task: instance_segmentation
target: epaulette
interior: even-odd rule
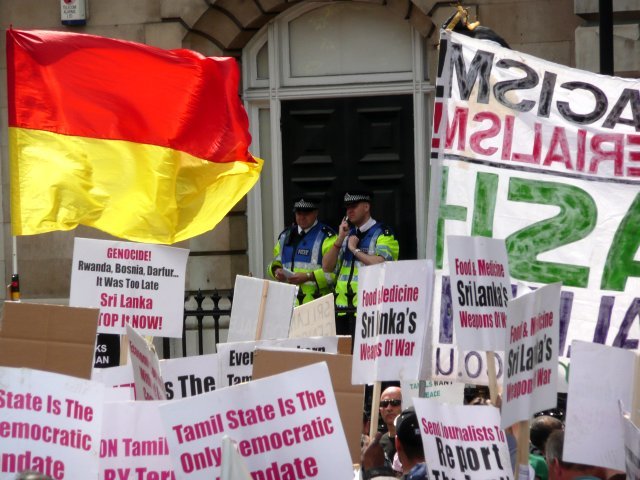
[[[323,225],[322,228],[322,232],[326,234],[327,237],[331,237],[336,235],[336,233],[333,229],[326,225]]]
[[[390,226],[381,223],[380,228],[385,236],[392,236],[394,235],[393,231]]]

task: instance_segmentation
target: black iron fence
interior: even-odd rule
[[[245,299],[234,299],[234,289],[222,290],[207,290],[185,291],[184,302],[183,329],[181,343],[183,357],[194,355],[202,355],[205,351],[205,330],[213,330],[214,345],[220,343],[220,330],[228,329],[233,301],[241,301]],[[171,338],[162,338],[162,359],[171,358]],[[197,337],[197,352],[188,352],[188,337],[193,332]],[[348,307],[339,311],[354,316],[356,307]],[[351,306],[356,294],[349,289],[347,296],[348,301]],[[299,305],[305,296],[300,288],[297,295]],[[319,294],[313,296],[318,299]]]

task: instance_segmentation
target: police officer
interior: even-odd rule
[[[398,243],[389,227],[377,221],[371,217],[371,209],[372,193],[365,191],[351,191],[344,194],[344,205],[346,209],[346,215],[338,228],[338,234],[330,251],[326,253],[323,259],[323,268],[325,272],[334,272],[337,276],[335,289],[336,295],[336,331],[338,335],[354,335],[355,327],[355,311],[348,312],[344,309],[357,306],[357,294],[358,268],[362,265],[370,265],[398,259],[399,249]],[[350,286],[354,295],[350,305],[347,293]]]
[[[274,248],[274,260],[269,264],[268,271],[271,277],[281,282],[299,285],[304,295],[303,304],[321,296],[330,293],[335,277],[333,272],[325,273],[322,268],[322,260],[327,251],[331,249],[336,235],[332,229],[317,220],[318,214],[318,205],[314,202],[303,197],[294,201],[295,224],[281,232]]]

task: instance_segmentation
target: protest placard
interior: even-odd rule
[[[447,236],[450,271],[450,280],[452,287],[452,313],[454,320],[454,331],[459,349],[476,350],[502,351],[504,344],[506,325],[507,303],[512,298],[507,253],[503,240],[481,237]]]
[[[634,405],[634,393],[640,381],[640,356],[638,352],[587,342],[573,341],[571,345],[571,357],[568,398],[565,425],[563,460],[570,462],[604,467],[625,471],[624,431],[620,416],[619,401],[624,405]]]
[[[500,411],[492,406],[477,406],[445,405],[433,400],[414,398],[414,404],[421,428],[421,435],[430,478],[436,480],[494,480],[498,479],[505,480],[514,478],[505,434],[500,425]]]
[[[130,355],[130,361],[132,366],[135,386],[135,400],[165,400],[166,398],[164,382],[161,375],[158,358],[155,351],[130,325],[126,325],[128,342]]]
[[[75,238],[69,304],[73,306],[100,307],[98,332],[124,334],[128,323],[145,336],[182,337],[185,276],[188,250],[168,246],[79,238]]]
[[[444,239],[451,234],[505,238],[511,278],[536,286],[562,281],[560,324],[559,356],[566,357],[573,338],[629,348],[638,347],[638,261],[634,256],[640,241],[635,228],[640,211],[640,172],[634,164],[637,118],[629,113],[630,93],[638,90],[636,80],[602,76],[552,63],[487,42],[444,31],[440,43],[441,65],[435,102],[427,245],[427,258],[433,258],[435,267],[433,373],[440,378],[456,378],[459,352],[453,343],[450,267]],[[514,71],[523,73],[517,80]]]
[[[288,338],[290,325],[297,290],[297,286],[237,275],[234,290],[234,298],[242,301],[233,301],[227,341],[232,342],[251,341],[265,339]]]
[[[175,479],[165,431],[158,410],[158,402],[151,401],[147,402],[106,402],[104,408],[104,417],[100,450],[100,478],[104,480],[168,480]]]
[[[237,443],[239,452],[255,480],[295,478],[352,479],[353,473],[349,452],[338,413],[327,366],[322,362],[281,374],[192,397],[162,404],[159,408],[168,438],[169,446],[177,478],[209,480],[220,476],[222,438],[226,434]]]
[[[401,385],[403,404],[403,409],[412,405],[413,398],[423,398],[432,399],[441,403],[458,405],[462,405],[464,401],[464,394],[465,384],[446,380],[428,380],[424,382],[424,393],[420,395],[420,382],[401,381]]]
[[[208,354],[188,357],[181,357],[159,361],[160,371],[165,384],[166,398],[170,400],[188,397],[215,390],[216,386],[220,386],[219,377],[218,354]]]
[[[105,368],[94,368],[92,371],[91,380],[101,383],[107,387],[106,391],[117,389],[125,392],[126,399],[135,399],[135,384],[132,365],[130,363],[121,366]]]
[[[376,381],[399,380],[405,379],[411,380],[420,378],[423,354],[430,354],[430,341],[428,342],[427,328],[432,294],[433,267],[431,261],[421,260],[389,262],[364,267],[359,271],[358,290],[358,299],[353,360],[352,380],[353,384],[364,384]]]
[[[560,284],[556,282],[526,294],[509,302],[507,318],[507,335],[505,341],[505,349],[507,362],[502,400],[502,425],[505,429],[518,421],[528,420],[536,412],[556,407],[557,401],[558,356]]]
[[[323,336],[332,336],[336,335],[335,324],[335,313],[334,298],[332,293],[312,301],[298,306],[294,308],[289,331],[289,337],[293,338]]]
[[[91,376],[99,310],[94,308],[81,308],[56,305],[34,304],[23,302],[4,302],[0,332],[0,365],[12,367],[24,367],[76,376],[87,379]]]
[[[0,437],[0,479],[14,479],[18,473],[28,470],[36,471],[49,476],[55,480],[89,478],[98,478],[98,457],[100,446],[100,434],[102,427],[104,386],[95,382],[59,374],[21,368],[0,367],[0,417],[2,421],[2,433]]]
[[[620,405],[621,420],[623,425],[624,441],[625,470],[627,475],[627,480],[640,480],[640,429],[631,421],[629,413],[624,411],[623,406]]]
[[[338,336],[332,337],[323,337],[263,340],[248,342],[228,342],[217,345],[219,371],[218,376],[224,386],[229,386],[252,380],[254,351],[258,348],[275,347],[294,349],[302,349],[328,353],[338,353]]]

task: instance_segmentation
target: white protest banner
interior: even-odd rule
[[[161,374],[165,384],[166,398],[170,400],[188,397],[215,390],[216,386],[220,385],[218,378],[219,369],[218,364],[218,354],[210,354],[206,355],[200,355],[163,360],[159,361]]]
[[[132,365],[130,363],[122,366],[103,368],[93,368],[91,378],[91,380],[101,383],[107,387],[105,391],[108,400],[115,400],[111,395],[110,390],[120,390],[126,398],[118,397],[124,400],[131,400],[135,398],[135,384]],[[115,394],[116,397],[121,394]]]
[[[352,376],[353,385],[375,382],[373,381],[410,380],[420,378],[423,355],[430,353],[427,331],[428,315],[431,304],[433,268],[431,261],[421,260],[389,262],[364,267],[359,271],[358,296]]]
[[[219,378],[222,386],[229,386],[252,380],[254,350],[255,352],[256,348],[273,347],[310,350],[328,353],[338,353],[338,336],[332,337],[295,338],[291,339],[263,340],[248,342],[237,342],[217,344],[217,348],[219,363]]]
[[[546,286],[510,301],[508,306],[507,323],[507,337],[504,342],[507,362],[502,400],[502,426],[506,428],[519,421],[529,420],[535,412],[557,407],[558,356],[560,283],[554,283]]]
[[[456,377],[459,351],[454,347],[452,332],[450,267],[444,239],[451,234],[505,238],[511,278],[537,286],[555,282],[563,283],[561,294],[559,356],[566,357],[573,338],[627,348],[637,348],[640,333],[639,262],[635,256],[640,244],[637,228],[640,218],[640,157],[639,116],[631,113],[639,85],[637,80],[613,78],[573,69],[451,32],[443,32],[440,44],[442,70],[438,77],[434,110],[427,258],[434,258],[436,273],[434,300],[434,374],[439,377]]]
[[[95,382],[59,374],[21,368],[0,367],[0,415],[1,421],[0,450],[0,480],[13,480],[19,472],[29,470],[36,471],[49,476],[55,480],[89,478],[98,478],[98,458],[100,446],[100,433],[102,428],[104,385]]]
[[[497,480],[495,479],[507,480],[514,478],[505,434],[500,425],[500,411],[492,406],[477,406],[445,405],[433,400],[415,398],[414,404],[421,428],[421,433],[425,455],[427,462],[429,478],[435,480]]]
[[[239,452],[255,480],[304,478],[343,479],[353,478],[352,463],[338,411],[327,365],[323,362],[251,382],[172,402],[167,402],[159,407],[167,434],[176,476],[182,479],[208,480],[220,476],[222,453],[222,436],[227,435],[237,443]]]
[[[106,402],[104,408],[104,418],[100,451],[100,479],[105,480],[170,480],[175,479],[165,431],[158,410],[159,402],[151,401],[147,402]]]
[[[335,313],[334,298],[331,293],[322,297],[294,308],[289,331],[289,337],[293,338],[323,336],[336,336],[335,323]]]
[[[454,323],[454,330],[458,347],[467,350],[501,351],[504,346],[506,323],[507,303],[511,298],[511,286],[506,248],[503,240],[481,237],[447,236],[448,245],[449,263],[452,267],[450,274],[450,282],[455,293],[452,292],[452,304]]]
[[[571,357],[568,398],[566,414],[563,460],[570,462],[604,467],[625,471],[624,436],[620,415],[619,402],[625,405],[633,405],[634,382],[640,382],[640,357],[638,352],[586,342],[574,341],[571,345]]]
[[[403,402],[403,409],[412,405],[413,398],[423,398],[432,399],[441,403],[457,405],[462,405],[464,401],[464,394],[465,384],[446,380],[425,380],[424,394],[420,395],[420,382],[401,381],[401,386]]]
[[[620,411],[624,434],[625,464],[625,470],[627,475],[627,479],[632,480],[640,480],[640,430],[630,419],[629,413],[623,411],[622,405],[620,405]]]
[[[185,274],[188,250],[168,246],[79,238],[75,237],[69,306],[100,307],[100,315],[97,332],[123,334],[128,323],[144,335],[171,337],[181,337],[183,321]]]
[[[250,341],[261,339],[287,338],[289,334],[290,323],[294,306],[297,286],[237,275],[234,290],[234,298],[243,300],[233,302],[227,340],[231,342]]]
[[[158,359],[155,350],[128,324],[126,328],[135,386],[135,400],[166,400],[165,387],[161,374]]]

